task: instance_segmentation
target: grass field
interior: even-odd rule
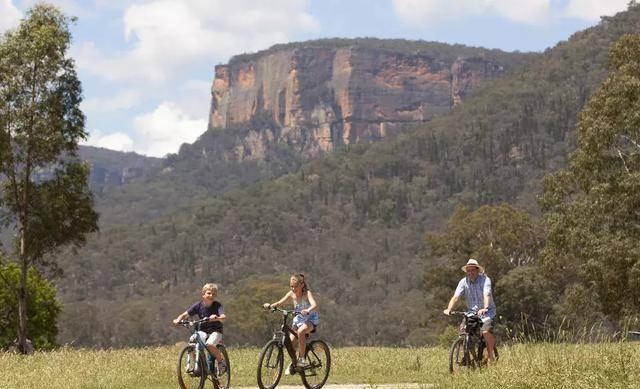
[[[430,384],[437,388],[462,388],[466,387],[507,388],[640,388],[640,342],[622,342],[616,343],[582,344],[526,344],[500,347],[500,361],[489,368],[452,375],[448,372],[448,350],[440,347],[430,348],[341,348],[332,350],[332,368],[328,383],[364,383],[375,389],[376,384],[406,382]],[[175,368],[178,347],[160,347],[103,351],[66,349],[50,352],[40,352],[30,356],[0,353],[0,388],[176,388]],[[254,386],[258,349],[230,349],[232,368],[232,387]],[[284,377],[282,384],[301,385],[299,377]]]

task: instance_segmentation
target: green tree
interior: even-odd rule
[[[545,178],[543,182],[544,193],[541,200],[548,232],[547,244],[542,253],[542,263],[550,276],[562,281],[567,288],[565,298],[570,299],[561,311],[580,305],[588,312],[600,311],[615,321],[637,313],[640,306],[640,207],[640,100],[640,35],[622,37],[610,50],[611,73],[583,110],[577,130],[579,139],[578,149],[572,154],[567,168]]]
[[[13,252],[7,257],[17,262],[21,273],[17,287],[18,317],[18,339],[20,350],[25,351],[28,327],[28,292],[27,287],[28,271],[31,266],[46,264],[43,258],[65,244],[81,245],[85,240],[84,234],[97,230],[97,213],[93,211],[93,197],[87,186],[88,167],[75,159],[79,139],[85,139],[84,116],[79,107],[81,100],[81,86],[74,68],[74,61],[66,55],[72,38],[68,27],[71,20],[50,4],[38,4],[30,10],[17,28],[6,33],[0,41],[0,175],[3,179],[0,188],[0,204],[4,211],[2,219],[4,226],[11,226],[17,230]]]
[[[229,300],[226,311],[233,312],[228,323],[229,328],[233,328],[232,333],[236,334],[232,340],[236,343],[241,344],[259,344],[272,335],[269,331],[274,329],[270,327],[280,323],[274,322],[281,318],[279,315],[267,315],[262,308],[263,303],[276,301],[282,297],[283,293],[283,286],[288,281],[286,277],[277,278],[271,277],[250,277],[238,285],[238,290],[242,292]]]
[[[28,304],[31,308],[28,312],[28,331],[35,347],[40,348],[46,348],[53,347],[56,343],[57,328],[54,324],[61,308],[56,299],[56,290],[54,286],[41,277],[34,268],[29,268],[27,278]],[[17,337],[18,321],[16,284],[18,285],[20,277],[20,268],[15,264],[9,264],[5,266],[0,266],[0,276],[3,280],[0,284],[0,326],[4,329],[0,335],[0,347],[4,347],[10,344]]]

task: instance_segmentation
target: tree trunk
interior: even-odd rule
[[[18,326],[18,348],[21,353],[26,354],[30,351],[30,347],[27,344],[27,276],[28,266],[26,258],[22,254],[20,259],[21,265],[20,282],[18,296],[19,328]],[[24,246],[24,235],[21,240],[21,246]]]

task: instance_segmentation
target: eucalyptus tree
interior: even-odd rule
[[[542,252],[541,260],[550,277],[560,278],[565,285],[565,306],[572,305],[584,313],[601,312],[616,321],[638,315],[640,308],[640,35],[629,35],[620,39],[610,51],[611,73],[583,110],[577,130],[579,142],[578,147],[572,155],[567,168],[545,178],[543,182],[544,195],[541,199],[548,231],[546,245]]]
[[[44,260],[65,244],[82,245],[86,234],[97,230],[98,215],[93,209],[93,197],[87,185],[89,168],[78,160],[76,154],[79,140],[87,137],[84,127],[84,116],[79,107],[81,100],[81,85],[76,73],[73,59],[67,55],[71,40],[69,25],[73,20],[51,5],[40,3],[29,10],[17,28],[8,31],[0,40],[0,205],[2,226],[15,229],[14,244],[5,255],[20,268],[20,277],[16,285],[4,278],[0,282],[7,282],[16,295],[18,303],[18,346],[24,353],[27,343],[27,278],[29,269],[53,264]]]

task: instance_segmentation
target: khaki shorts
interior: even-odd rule
[[[481,328],[481,332],[487,332],[491,330],[492,328],[492,323],[493,321],[491,317],[485,316],[481,318],[481,320],[483,324]]]
[[[206,333],[202,331],[198,331],[198,334],[201,340],[207,345],[211,345],[216,346],[221,343],[223,335],[219,332],[214,332],[208,335]]]

